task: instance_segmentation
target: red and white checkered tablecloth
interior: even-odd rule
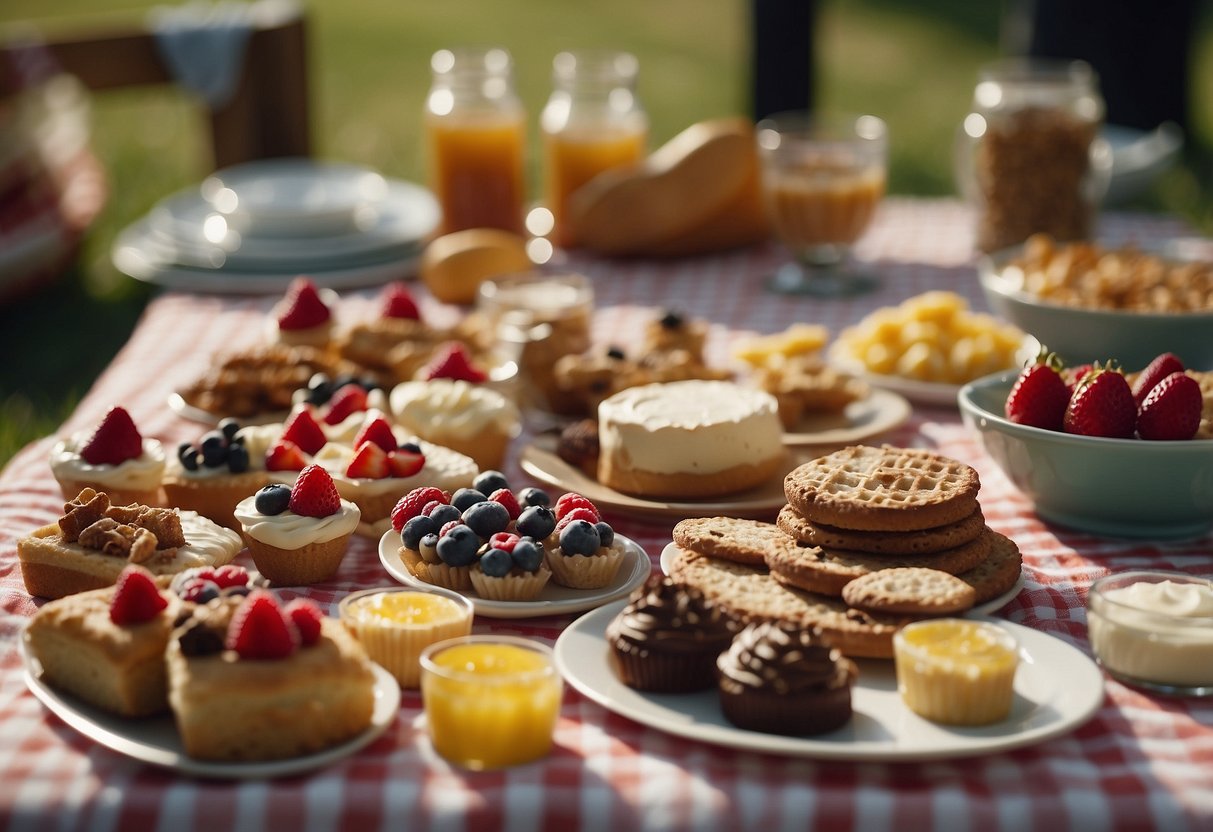
[[[1213,829],[1213,701],[1153,698],[1109,680],[1104,704],[1091,721],[1066,736],[1016,751],[971,759],[895,764],[824,762],[734,751],[664,734],[619,717],[566,688],[554,753],[543,762],[492,773],[464,773],[436,757],[414,723],[421,710],[418,694],[405,693],[399,718],[383,737],[357,755],[310,775],[272,781],[216,782],[193,780],[137,763],[93,743],[47,712],[26,689],[15,647],[19,631],[37,604],[23,591],[14,540],[57,517],[62,502],[46,462],[49,438],[22,450],[0,476],[0,814],[18,828],[294,828],[575,829],[692,828],[1023,829],[1028,828]],[[574,258],[571,265],[593,277],[596,296],[595,337],[602,342],[634,343],[655,307],[673,307],[713,322],[708,356],[724,363],[733,338],[751,332],[773,332],[799,321],[826,323],[835,332],[873,309],[933,288],[953,289],[983,308],[972,261],[968,214],[955,202],[890,199],[857,253],[883,280],[879,292],[842,302],[780,297],[763,292],[762,281],[784,255],[774,247],[690,260],[609,262]],[[1213,572],[1213,539],[1163,545],[1103,540],[1044,525],[949,409],[921,409],[889,439],[896,443],[929,446],[975,465],[983,483],[981,503],[989,525],[1017,541],[1025,556],[1026,588],[1000,614],[1013,621],[1051,633],[1087,652],[1084,604],[1089,582],[1106,572],[1146,566],[1204,573]],[[126,405],[143,431],[172,444],[200,433],[165,407],[169,391],[203,372],[214,351],[263,338],[263,317],[273,300],[166,294],[153,301],[129,342],[62,429],[85,429],[115,403]],[[335,581],[301,592],[335,610],[335,601],[353,588],[390,584],[370,541],[357,538]],[[1174,221],[1136,216],[1112,216],[1101,227],[1107,239],[1149,241],[1185,231]],[[608,513],[608,519],[655,558],[670,537],[673,520],[651,522]],[[571,616],[512,622],[479,620],[476,628],[554,640]],[[344,296],[339,316],[348,322],[373,314],[372,292]],[[428,315],[450,315],[419,289]],[[511,456],[507,469],[517,487],[528,483]]]

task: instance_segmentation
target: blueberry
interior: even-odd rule
[[[231,438],[229,442],[229,446],[244,446],[246,443],[246,439],[245,435],[241,434],[237,434]]]
[[[541,489],[533,487],[528,487],[521,490],[518,495],[519,500],[523,506],[551,506],[551,498],[549,494]]]
[[[310,378],[307,385],[307,390],[316,390],[325,387],[331,388],[330,379],[325,373],[315,373]]]
[[[439,529],[448,522],[462,520],[462,514],[458,509],[451,505],[440,505],[431,512],[429,516],[435,523],[435,530]]]
[[[202,580],[198,580],[186,587],[182,599],[199,604],[204,604],[220,596],[221,592],[217,584],[211,581]]]
[[[362,376],[357,381],[358,385],[368,392],[381,388],[381,386],[374,376]]]
[[[606,353],[607,357],[614,360],[624,360],[626,356],[625,352],[620,348],[616,346],[610,346]]]
[[[247,596],[252,592],[252,588],[246,585],[237,585],[223,588],[220,593],[223,597],[238,596]]]
[[[399,449],[418,454],[423,453],[419,443],[410,441],[404,443],[399,446]]]
[[[246,472],[249,467],[249,454],[247,449],[243,444],[229,446],[227,450],[227,463],[229,472],[234,474]]]
[[[417,550],[421,555],[424,561],[428,563],[439,563],[441,562],[436,553],[436,549],[439,538],[436,533],[430,533],[422,537]]]
[[[287,486],[280,484],[271,484],[260,489],[255,496],[255,506],[258,512],[266,516],[277,516],[287,510],[291,496],[291,489]]]
[[[516,527],[519,534],[531,537],[537,540],[542,540],[552,533],[557,523],[554,512],[545,506],[533,506],[523,511],[516,522]]]
[[[494,534],[505,530],[511,521],[508,510],[498,502],[484,501],[473,505],[463,512],[462,518],[465,525],[471,528],[481,539],[486,540]]]
[[[488,495],[500,489],[509,489],[509,485],[507,479],[500,471],[492,470],[486,470],[477,475],[473,482],[473,487],[483,494]]]
[[[213,431],[204,435],[199,444],[201,450],[203,464],[207,467],[218,467],[226,461],[227,455],[227,440],[221,432]]]
[[[614,532],[612,527],[605,522],[594,523],[594,527],[598,533],[601,547],[610,547],[614,539]]]
[[[439,558],[449,566],[454,567],[468,566],[475,562],[480,545],[480,539],[472,529],[463,524],[452,529],[443,537],[438,540],[436,548]]]
[[[406,522],[402,529],[401,535],[403,545],[410,550],[418,551],[421,538],[429,534],[436,534],[441,524],[436,524],[432,518],[422,515],[417,515]]]
[[[239,421],[234,418],[228,417],[219,422],[218,427],[223,436],[230,442],[241,427]]]
[[[314,390],[308,390],[304,398],[305,403],[315,406],[322,406],[330,399],[330,392],[327,388],[318,388]]]
[[[487,496],[480,491],[470,488],[460,488],[453,495],[451,501],[451,505],[455,506],[460,512],[464,512],[473,505],[487,500]]]
[[[182,443],[178,449],[178,458],[184,469],[191,471],[197,471],[199,467],[199,454],[196,448],[190,443]]]
[[[339,374],[333,381],[332,386],[333,393],[345,386],[351,384],[358,384],[358,379],[354,374],[348,373]]]
[[[507,575],[513,567],[513,560],[510,553],[500,549],[492,548],[480,558],[480,567],[486,576],[499,578]]]
[[[684,319],[678,312],[671,310],[667,310],[664,315],[660,318],[659,325],[664,329],[671,330],[679,328],[683,325]]]
[[[535,572],[544,560],[544,551],[533,540],[523,539],[516,544],[511,554],[513,561],[521,569],[528,572]]]
[[[564,528],[560,534],[560,544],[561,550],[566,556],[579,555],[593,555],[600,547],[601,543],[599,535],[595,526],[584,520],[575,520]]]

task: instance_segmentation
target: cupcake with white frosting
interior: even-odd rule
[[[99,425],[90,432],[81,432],[59,440],[52,448],[49,461],[53,473],[60,486],[65,500],[73,500],[85,487],[105,492],[114,506],[135,503],[151,506],[163,505],[161,482],[166,466],[165,454],[159,441],[141,435],[127,411],[121,407],[114,407],[105,416]]]
[[[392,413],[399,425],[422,439],[471,457],[482,470],[502,468],[508,443],[519,432],[520,420],[518,408],[498,391],[462,380],[436,378],[431,380],[406,382],[396,386],[389,396]]]

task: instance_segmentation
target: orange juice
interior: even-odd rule
[[[568,214],[568,201],[572,193],[603,171],[616,167],[636,163],[643,158],[647,131],[620,127],[585,127],[544,134],[545,204],[552,212],[555,223],[553,235],[555,242],[561,245],[573,244],[565,220]]]
[[[514,637],[474,636],[431,645],[422,655],[422,695],[430,737],[436,751],[451,762],[470,769],[492,769],[529,762],[545,756],[550,751],[561,700],[562,682],[554,667],[551,650],[543,645]]]
[[[824,162],[783,168],[770,178],[769,193],[771,219],[780,239],[793,249],[821,245],[849,245],[860,237],[869,224],[885,189],[885,174],[881,167],[860,168]]]
[[[429,114],[426,121],[431,187],[443,208],[442,233],[486,227],[521,233],[523,227],[525,122],[522,112],[494,113],[439,116]]]

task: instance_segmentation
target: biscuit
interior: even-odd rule
[[[850,582],[862,576],[882,569],[915,567],[935,569],[951,574],[958,574],[972,569],[988,557],[993,540],[991,532],[958,547],[941,552],[923,555],[902,555],[898,556],[872,555],[856,552],[808,545],[787,537],[768,551],[766,561],[768,568],[781,583],[824,595],[841,596],[844,587]]]
[[[976,602],[976,592],[973,587],[958,577],[939,570],[917,567],[881,569],[860,577],[847,584],[842,591],[842,599],[851,607],[878,614],[903,614],[917,616],[937,616],[958,614],[970,609]]]
[[[926,450],[884,447],[850,446],[807,463],[793,470],[785,479],[785,496],[800,515],[811,521],[853,530],[878,531],[910,531],[939,527],[960,521],[978,509],[977,496],[980,484],[977,472],[968,465]]]
[[[892,658],[892,635],[910,619],[903,617],[871,614],[849,608],[838,599],[820,596],[783,586],[764,570],[679,549],[670,566],[669,576],[679,584],[696,589],[728,616],[742,624],[765,621],[783,622],[799,628],[819,628],[827,641],[846,655],[855,657]]]
[[[1022,566],[1022,556],[1016,544],[1008,538],[990,530],[987,534],[991,541],[990,553],[982,562],[973,568],[957,575],[961,579],[973,587],[976,593],[976,605],[993,599],[1011,590],[1020,577]]]
[[[938,527],[898,533],[855,531],[812,522],[802,516],[789,504],[781,510],[777,518],[777,525],[788,535],[807,544],[879,555],[923,555],[957,547],[978,538],[985,530],[984,517],[979,509],[957,522]]]
[[[776,525],[757,521],[724,517],[685,519],[674,527],[673,540],[680,548],[702,554],[753,566],[765,567],[765,554],[768,549],[787,537]]]

